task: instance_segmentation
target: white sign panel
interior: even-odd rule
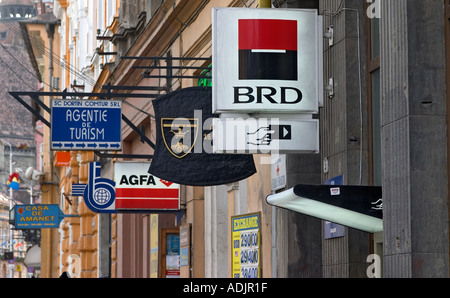
[[[150,163],[116,162],[114,168],[114,180],[116,184],[116,209],[125,210],[179,210],[180,206],[180,185],[164,180],[158,178],[148,173]]]
[[[271,185],[272,191],[276,191],[282,189],[286,187],[286,177],[286,155],[282,154],[280,155],[276,155],[272,157],[271,170]]]
[[[226,153],[230,154],[235,153],[240,154],[277,153],[319,153],[319,121],[314,119],[299,119],[293,120],[258,118],[250,118],[246,119],[240,118],[215,118],[213,121],[213,153]]]
[[[239,8],[213,8],[213,113],[237,112],[266,113],[270,112],[289,113],[318,113],[319,103],[323,96],[322,57],[322,21],[316,10],[300,9],[261,9]]]

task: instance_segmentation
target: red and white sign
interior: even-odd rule
[[[116,209],[121,210],[180,210],[180,185],[160,179],[148,173],[150,163],[118,162],[115,165],[114,179],[116,184]]]

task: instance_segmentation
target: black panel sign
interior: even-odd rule
[[[208,186],[226,184],[242,180],[254,174],[256,170],[252,155],[212,154],[212,119],[219,116],[212,113],[212,89],[208,87],[193,87],[172,92],[157,99],[153,102],[157,127],[156,146],[153,160],[149,169],[150,173],[162,179],[183,185],[200,186]]]

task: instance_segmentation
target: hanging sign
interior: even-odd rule
[[[150,163],[124,162],[117,162],[114,166],[114,178],[116,185],[116,209],[125,210],[180,210],[180,185],[156,177],[148,173]]]
[[[322,59],[322,43],[323,36],[321,18],[318,14],[317,10],[229,8],[213,8],[213,113],[235,112],[268,113],[272,112],[287,113],[318,113],[319,103],[323,96]]]
[[[105,151],[107,150],[120,151],[122,147],[121,134],[122,102],[117,100],[52,100],[52,107],[51,149],[60,151],[81,150],[100,150]]]
[[[66,167],[70,166],[71,157],[70,152],[64,151],[59,151],[57,152],[56,153],[56,165],[57,167],[62,166],[66,166]]]
[[[285,188],[287,184],[286,160],[286,155],[283,154],[281,155],[272,156],[271,171],[271,187],[272,191],[276,191]]]
[[[153,160],[149,169],[149,173],[165,180],[184,185],[197,186],[208,186],[232,183],[249,177],[257,172],[252,155],[235,154],[213,154],[213,140],[212,136],[213,126],[213,120],[219,116],[211,113],[212,91],[210,87],[191,87],[176,91],[160,97],[153,101],[156,121],[156,146]]]
[[[54,228],[58,228],[62,220],[66,217],[78,217],[78,215],[65,215],[60,209],[59,205],[45,205],[37,204],[35,205],[19,205],[15,206],[15,222],[14,226],[18,229],[31,229]]]
[[[115,204],[115,199],[116,195],[115,190],[115,182],[109,179],[101,178],[101,162],[90,162],[89,167],[88,184],[72,184],[72,196],[83,196],[85,204],[91,211],[99,213],[116,213]]]
[[[328,221],[324,221],[323,228],[324,226],[324,237],[325,239],[329,239],[343,237],[345,234],[345,226],[341,225]],[[324,181],[324,185],[344,185],[344,176],[342,175]],[[334,192],[337,192],[338,188],[340,192],[340,190],[338,187]]]
[[[288,120],[273,118],[249,118],[245,119],[241,118],[218,118],[213,120],[213,141],[213,151],[216,153],[260,153],[265,154],[273,152],[284,153],[319,153],[319,120],[313,119],[300,119]]]

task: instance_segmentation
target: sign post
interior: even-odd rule
[[[122,102],[117,100],[52,100],[52,107],[51,149],[60,151],[83,150],[99,150],[108,151],[106,150],[120,151],[122,147],[121,136]]]

